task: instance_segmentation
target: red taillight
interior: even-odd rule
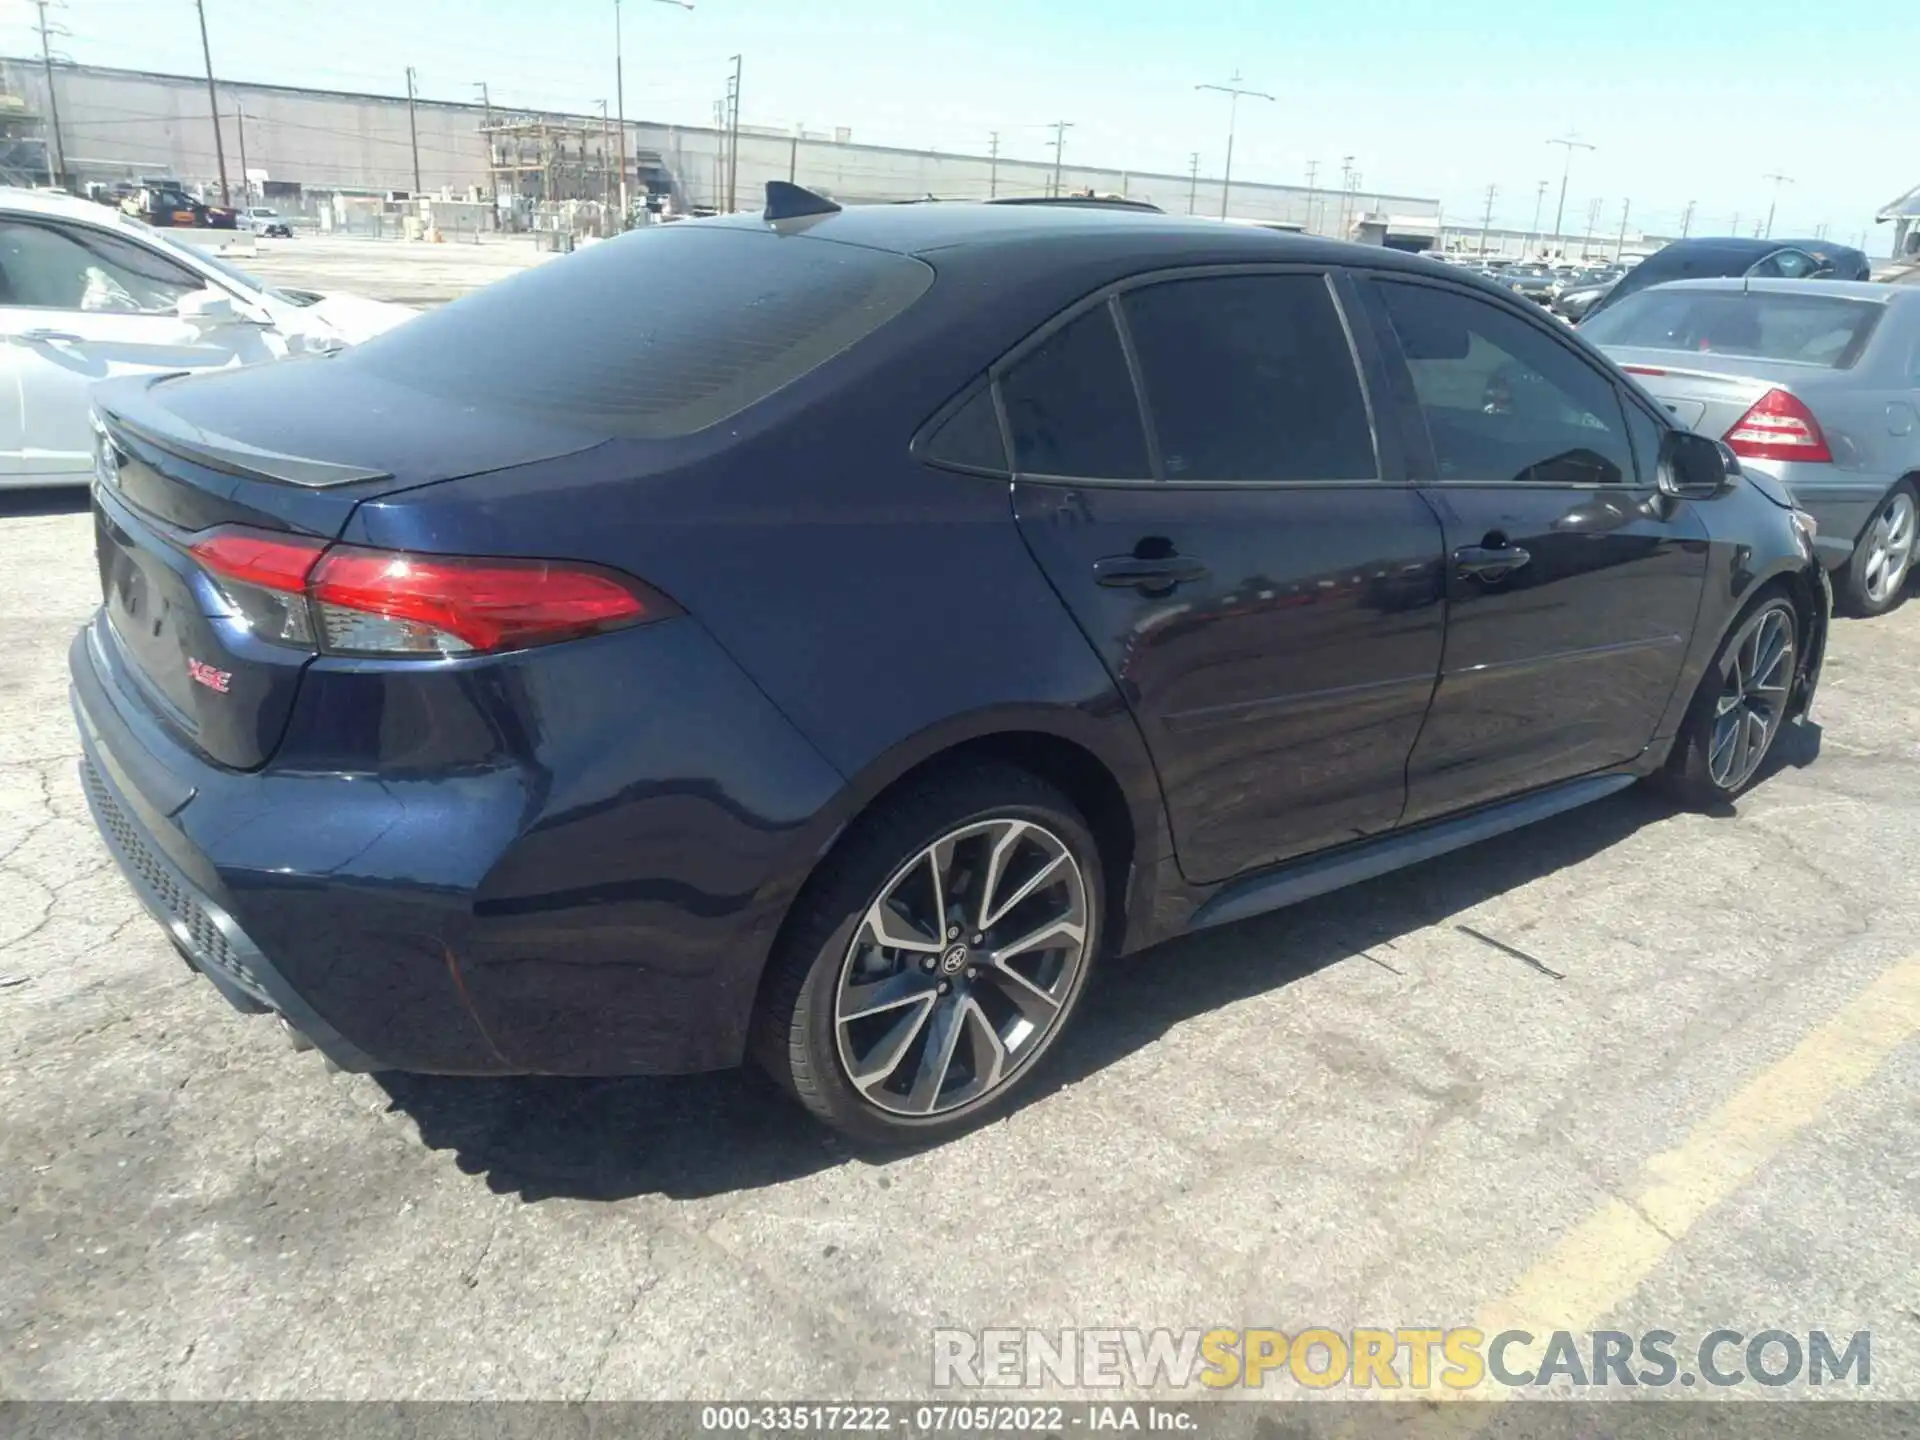
[[[447,656],[514,649],[582,636],[679,613],[670,600],[636,581],[596,567],[560,562],[423,555],[353,546],[227,526],[204,535],[189,548],[255,634],[264,639],[344,654]]]
[[[326,541],[237,528],[212,531],[190,547],[190,551],[205,569],[217,576],[279,591],[301,591],[307,576],[326,548]]]
[[[1653,367],[1627,364],[1620,366],[1622,370],[1630,374],[1660,377],[1665,376],[1667,372],[1661,369]]]
[[[455,653],[509,649],[565,639],[654,618],[646,599],[632,587],[598,570],[540,561],[463,559],[340,546],[328,552],[312,576],[308,594],[319,611],[327,649],[380,653]]]
[[[1831,463],[1833,457],[1815,416],[1803,402],[1789,392],[1776,388],[1768,391],[1729,429],[1723,441],[1742,458],[1795,462]]]

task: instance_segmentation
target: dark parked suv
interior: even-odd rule
[[[864,1137],[938,1136],[1006,1101],[1061,1032],[1098,957],[1285,904],[1559,812],[1658,773],[1697,799],[1740,792],[1815,689],[1830,603],[1804,520],[1779,490],[1683,430],[1595,351],[1507,290],[1395,252],[1090,205],[897,205],[852,211],[777,185],[767,213],[649,229],[502,282],[343,354],[208,375],[104,385],[95,512],[104,606],[71,649],[85,787],[107,844],[186,960],[243,1010],[272,1011],[341,1066],[468,1074],[677,1072],[759,1061],[827,1122]]]

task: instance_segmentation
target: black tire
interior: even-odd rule
[[[1836,608],[1851,617],[1870,618],[1888,613],[1902,603],[1911,571],[1916,543],[1920,541],[1914,532],[1917,509],[1915,488],[1911,480],[1901,480],[1886,493],[1857,538],[1852,558],[1835,575]],[[1905,542],[1898,559],[1898,579],[1890,586],[1875,583],[1876,577],[1870,573],[1876,565],[1876,538],[1882,526],[1890,522],[1905,524]],[[1882,553],[1878,564],[1888,564],[1888,558]]]
[[[1099,850],[1082,816],[1062,792],[1030,772],[1003,763],[988,762],[934,773],[889,798],[854,825],[795,904],[763,981],[750,1046],[754,1060],[822,1122],[861,1143],[887,1146],[939,1142],[1001,1111],[1030,1082],[1039,1063],[1069,1022],[1101,943],[1105,898]],[[1044,849],[1030,858],[1015,846],[1039,846],[1041,834],[1073,862],[1071,872],[1051,861],[1064,877],[1014,907],[1009,919],[1017,928],[1037,912],[1022,910],[1079,895],[1082,936],[1077,957],[1065,946],[1057,957],[1042,946],[1028,952],[1041,967],[1053,967],[1057,998],[1046,1025],[1035,1023],[1029,1048],[1000,1052],[1006,1075],[975,1096],[929,1114],[898,1113],[911,1097],[870,1082],[871,1095],[856,1087],[844,1056],[835,1003],[861,966],[877,965],[888,984],[947,984],[919,1017],[920,995],[892,1012],[924,1026],[921,1036],[903,1045],[901,1067],[925,1076],[939,1016],[976,995],[979,1024],[988,1024],[988,1008],[1004,1014],[1004,964],[988,960],[991,942],[975,953],[980,965],[952,959],[974,936],[964,933],[939,956],[890,951],[871,943],[870,917],[883,901],[920,882],[911,880],[931,846],[973,826],[982,833],[961,839],[972,868],[951,872],[943,909],[974,924],[981,885],[994,886],[982,863],[996,836],[1015,834],[998,900],[1013,888],[1016,862],[1032,874],[1049,865]],[[965,1015],[949,1023],[968,1050],[956,1096],[980,1080],[984,1036]],[[944,1067],[932,1090],[939,1104],[948,1072]],[[911,934],[927,939],[927,926],[914,924]],[[929,978],[905,973],[917,964]]]
[[[1769,588],[1733,625],[1701,680],[1661,777],[1670,793],[1685,804],[1702,809],[1722,808],[1751,786],[1762,771],[1787,721],[1803,639],[1798,613],[1788,593]],[[1750,741],[1752,721],[1732,725],[1728,717],[1736,711],[1751,715],[1764,702],[1773,710],[1756,754]],[[1783,632],[1788,644],[1783,658],[1769,661],[1765,637]],[[1778,678],[1781,687],[1762,697],[1751,686]],[[1730,758],[1725,749],[1730,729],[1737,753]],[[1737,690],[1742,697],[1729,708]],[[1764,673],[1750,674],[1758,666]]]

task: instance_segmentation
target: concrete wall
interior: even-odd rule
[[[316,188],[411,189],[414,182],[404,99],[223,82],[219,86],[228,175],[236,184],[240,175],[240,110],[244,108],[247,166],[254,175]],[[168,173],[190,182],[210,182],[217,172],[205,81],[99,67],[60,65],[54,71],[69,172],[85,180]],[[959,155],[746,133],[740,136],[736,194],[742,208],[757,208],[764,180],[793,178],[851,203],[912,199],[930,194],[957,199],[1046,192],[1054,181],[1052,164]],[[417,107],[421,188],[487,186],[489,177],[481,106],[420,101]],[[691,204],[716,207],[723,198],[724,135],[709,127],[672,126],[629,120],[629,156],[647,149],[662,154]],[[1068,165],[1061,171],[1061,187],[1119,193],[1177,211],[1219,214],[1222,189],[1217,178],[1191,185],[1188,177]],[[1233,183],[1228,211],[1239,218],[1289,221],[1328,234],[1338,227],[1342,199],[1336,192],[1250,183],[1250,177]],[[37,61],[0,58],[0,86],[24,97],[31,110],[46,114],[45,82]],[[1363,192],[1347,207],[1433,221],[1440,207],[1431,199]]]

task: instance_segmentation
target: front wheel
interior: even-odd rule
[[[1786,596],[1772,595],[1746,616],[1727,638],[1701,682],[1667,765],[1667,779],[1683,800],[1705,807],[1730,802],[1753,783],[1785,725],[1795,680],[1800,638],[1797,612]]]
[[[1084,985],[1099,938],[1103,898],[1098,851],[1085,823],[1068,799],[1033,774],[1007,766],[985,765],[935,777],[889,800],[857,826],[798,904],[771,965],[754,1028],[757,1061],[823,1122],[864,1142],[894,1143],[938,1140],[966,1128],[1008,1100],[1062,1031]]]
[[[1901,481],[1890,490],[1860,536],[1853,555],[1840,577],[1838,600],[1847,613],[1863,618],[1887,613],[1899,603],[1914,559],[1917,515],[1915,495],[1911,482]]]

